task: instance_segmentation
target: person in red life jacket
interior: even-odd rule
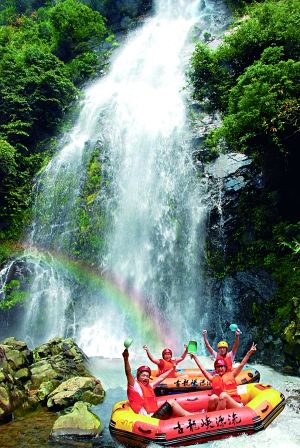
[[[151,384],[150,383],[151,368],[147,366],[140,366],[137,370],[136,378],[133,377],[129,360],[129,353],[127,348],[122,353],[124,361],[125,372],[127,379],[127,394],[130,406],[134,412],[142,415],[151,416],[156,418],[165,419],[171,416],[187,416],[192,414],[184,409],[173,399],[167,400],[159,409],[157,399],[154,392],[154,388],[167,377],[171,370],[170,369],[159,377]]]
[[[174,378],[176,377],[176,373],[175,369],[172,368],[184,360],[187,354],[187,349],[188,349],[187,345],[184,345],[185,349],[181,356],[179,358],[173,359],[172,358],[172,350],[169,348],[165,348],[162,352],[162,359],[155,359],[150,352],[147,346],[145,344],[143,347],[150,361],[151,361],[158,366],[158,375],[160,375],[171,369],[172,369],[170,373],[169,373],[167,377],[170,378]]]
[[[231,351],[227,351],[229,347],[227,341],[219,341],[217,345],[217,351],[214,350],[209,343],[207,337],[207,330],[202,330],[203,339],[206,347],[209,352],[215,360],[220,359],[224,359],[226,363],[228,371],[231,371],[239,343],[239,339],[240,331],[238,328],[235,332],[235,338],[233,346]]]
[[[215,360],[214,365],[216,374],[212,374],[207,371],[200,362],[196,355],[192,353],[189,355],[193,358],[207,380],[211,383],[212,389],[212,393],[209,398],[208,405],[208,412],[210,411],[228,409],[237,408],[243,406],[240,395],[238,394],[237,385],[235,378],[239,374],[251,355],[256,351],[256,344],[253,343],[251,347],[239,365],[228,372],[226,361],[221,358]]]

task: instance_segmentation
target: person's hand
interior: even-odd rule
[[[235,331],[235,335],[238,336],[241,334],[241,330],[239,328]]]
[[[207,330],[205,329],[202,330],[202,335],[205,336],[206,336],[207,332]]]
[[[147,345],[143,345],[143,349],[146,351],[148,351],[148,349]]]
[[[188,347],[187,344],[184,344],[184,348],[186,351]]]
[[[197,356],[193,353],[189,353],[191,359],[195,359],[196,357]]]
[[[129,357],[129,353],[127,348],[123,351],[122,355],[124,359],[128,359]]]
[[[251,347],[248,353],[251,355],[252,354],[257,351],[256,345],[258,345],[253,343],[255,342],[253,342]]]

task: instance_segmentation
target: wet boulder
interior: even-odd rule
[[[39,388],[36,395],[37,395],[38,400],[43,402],[44,401],[48,398],[49,394],[59,386],[60,382],[61,381],[55,380],[50,380],[52,381],[47,381],[42,383]]]
[[[55,338],[46,343],[41,345],[33,350],[33,357],[35,362],[31,366],[32,377],[31,378],[32,388],[37,389],[41,386],[41,384],[53,380],[64,381],[74,376],[91,376],[85,366],[85,362],[87,358],[83,352],[71,338],[65,339],[59,338]]]
[[[98,437],[102,430],[102,425],[100,419],[93,413],[89,410],[90,406],[89,404],[78,400],[74,405],[70,412],[64,415],[61,415],[55,422],[50,437],[53,440],[59,441],[65,438],[89,438],[87,439]]]
[[[12,403],[10,391],[9,391],[7,386],[3,384],[1,385],[0,386],[0,421],[5,418],[9,415],[11,415],[12,409]]]
[[[100,381],[94,377],[74,377],[60,384],[55,390],[50,393],[48,398],[47,403],[48,408],[53,409],[60,409],[68,407],[72,405],[77,401],[85,401],[91,404],[98,404],[102,402],[104,398],[105,393],[103,389]]]

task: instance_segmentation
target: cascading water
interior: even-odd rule
[[[145,316],[137,315],[135,324],[144,329],[143,338],[147,333],[147,316],[156,314],[156,326],[164,328],[167,321],[171,326],[166,336],[172,338],[175,333],[185,341],[199,311],[199,295],[201,291],[201,271],[199,258],[202,251],[203,233],[202,228],[206,210],[201,203],[201,193],[192,160],[186,119],[185,94],[181,91],[184,84],[184,56],[188,56],[187,45],[191,30],[197,19],[199,2],[183,2],[158,2],[157,15],[132,36],[114,63],[109,77],[111,93],[106,110],[102,137],[109,150],[109,176],[112,180],[113,199],[107,203],[107,213],[111,215],[111,227],[108,232],[107,253],[103,260],[103,267],[118,280],[133,299],[136,289],[142,296]],[[122,314],[109,303],[104,307],[92,306],[85,318],[90,322],[80,331],[80,342],[89,352],[92,347],[100,346],[103,339],[111,339],[112,322],[118,322],[119,330],[134,332],[135,329],[126,324],[126,313]],[[110,315],[110,321],[99,326],[102,314]],[[103,89],[101,82],[95,89]]]
[[[75,336],[82,347],[88,354],[112,355],[120,352],[120,341],[130,333],[140,347],[146,342],[157,348],[167,342],[180,350],[189,337],[199,332],[202,293],[201,260],[205,238],[204,229],[206,210],[201,200],[203,194],[192,157],[191,133],[188,127],[185,84],[185,66],[193,48],[192,41],[195,23],[199,33],[220,31],[221,25],[215,22],[223,5],[212,1],[160,0],[155,2],[155,14],[130,36],[115,56],[110,73],[87,89],[78,120],[73,130],[62,140],[61,149],[37,179],[33,222],[23,257],[27,262],[27,273],[30,278],[29,297],[19,336],[38,344],[53,336],[68,334]],[[105,219],[105,240],[92,264],[81,266],[89,278],[101,275],[103,279],[90,287],[78,285],[64,262],[77,251],[80,232],[80,212],[87,167],[96,145],[100,148],[101,172],[102,179],[98,196],[92,200],[96,211],[101,202],[101,212]],[[80,248],[83,259],[88,260],[88,255]]]

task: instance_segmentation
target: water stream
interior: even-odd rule
[[[177,350],[182,350],[182,345],[198,331],[203,315],[203,307],[210,299],[204,296],[202,262],[205,240],[205,222],[207,211],[204,201],[205,187],[199,181],[199,174],[193,158],[192,134],[189,125],[188,93],[186,86],[185,72],[193,47],[194,36],[201,40],[205,33],[220,34],[228,21],[228,16],[222,3],[208,0],[156,0],[153,15],[128,36],[114,55],[109,73],[95,82],[85,90],[78,119],[71,131],[62,137],[59,150],[43,171],[37,176],[34,193],[33,221],[24,243],[24,254],[15,261],[22,265],[22,282],[27,289],[28,298],[16,329],[16,336],[35,346],[57,335],[74,336],[87,354],[108,356],[120,354],[120,341],[130,334],[142,346],[146,340],[153,350],[167,343]],[[83,201],[90,161],[95,159],[99,165],[99,188],[87,204]],[[80,243],[84,230],[83,217],[88,216],[95,224],[90,231],[88,248]],[[82,277],[74,276],[74,259]],[[7,271],[3,272],[3,278],[7,277]]]
[[[210,298],[203,296],[202,258],[205,241],[206,206],[204,202],[205,190],[199,181],[193,158],[192,138],[188,118],[188,93],[185,89],[185,69],[193,48],[193,36],[202,37],[204,32],[221,33],[226,19],[222,3],[211,0],[156,0],[154,13],[143,25],[129,35],[114,56],[109,73],[86,89],[79,116],[74,128],[62,138],[59,151],[36,180],[34,218],[24,245],[26,249],[18,261],[23,263],[29,291],[25,315],[21,316],[15,335],[35,346],[54,336],[72,335],[89,356],[102,355],[91,366],[93,373],[103,380],[107,395],[106,402],[95,409],[106,425],[103,445],[116,446],[106,431],[112,404],[125,396],[125,379],[121,360],[110,356],[120,356],[123,339],[130,334],[135,339],[134,360],[141,354],[143,343],[147,342],[153,352],[168,343],[180,355],[184,341],[199,338],[200,324],[206,320],[202,310]],[[90,261],[76,264],[84,282],[75,281],[71,260],[76,251],[81,230],[80,215],[87,168],[96,148],[100,149],[101,177],[98,194],[93,200],[90,211],[96,215],[100,208],[106,223],[105,232]],[[299,416],[295,407],[289,406],[268,429],[250,438],[246,436],[205,444],[209,448],[232,448],[250,445],[254,448],[271,447],[277,439],[281,447],[297,447],[300,442],[299,426],[296,422]],[[288,395],[290,386],[299,388],[299,378],[285,377],[264,366],[257,366],[263,378]],[[100,229],[96,226],[90,237],[97,241]],[[8,274],[8,266],[3,272],[3,287]],[[16,443],[7,446],[23,446],[16,435]],[[37,446],[46,447],[48,443],[40,440]],[[89,259],[89,253],[82,253],[83,260]]]

